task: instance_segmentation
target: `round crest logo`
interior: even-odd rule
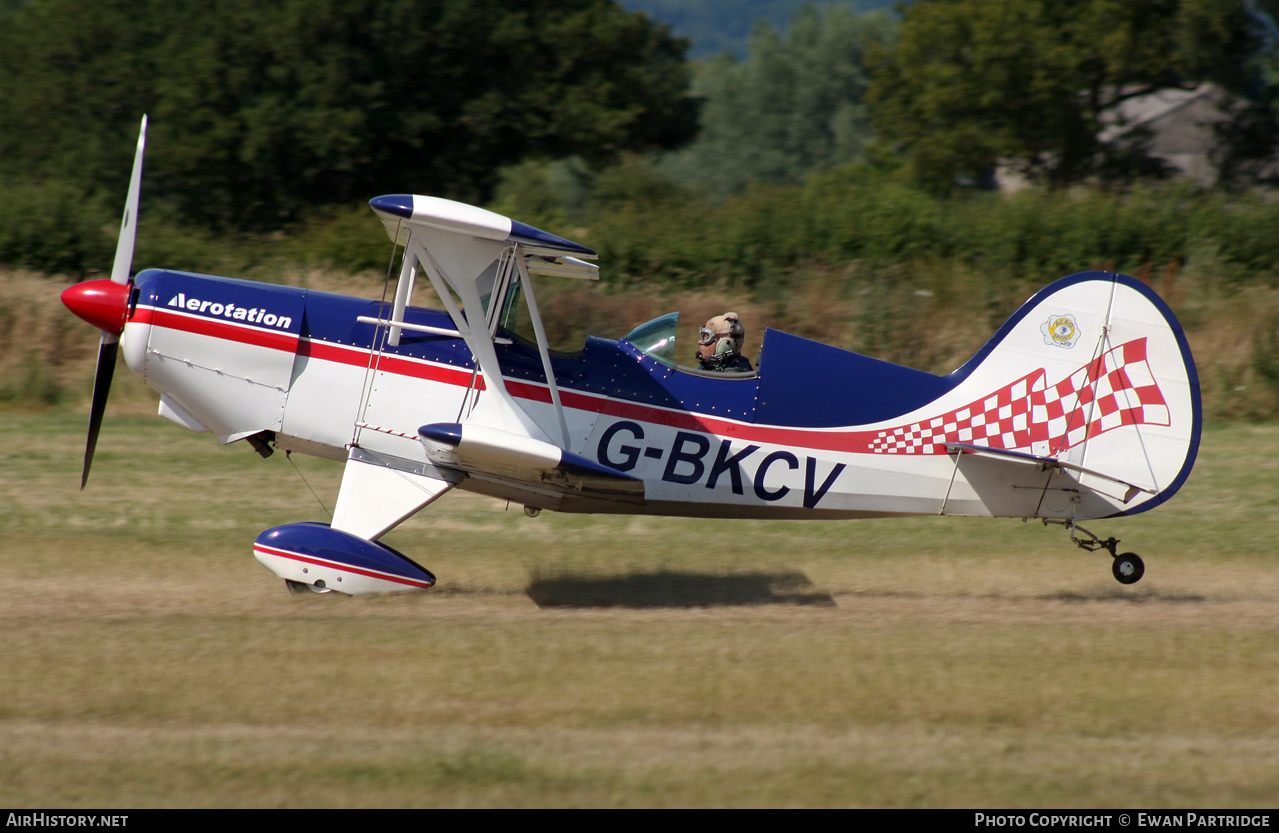
[[[1080,336],[1080,331],[1076,320],[1072,314],[1053,314],[1041,327],[1045,343],[1064,348],[1072,348]]]

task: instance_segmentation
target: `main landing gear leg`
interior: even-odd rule
[[[1089,531],[1068,520],[1044,519],[1044,524],[1057,523],[1067,526],[1071,539],[1077,546],[1090,552],[1105,549],[1112,557],[1112,572],[1117,581],[1126,585],[1134,584],[1144,576],[1144,561],[1135,553],[1117,553],[1117,546],[1121,541],[1113,537],[1102,540]],[[1088,538],[1081,538],[1076,535],[1076,531],[1084,533]]]

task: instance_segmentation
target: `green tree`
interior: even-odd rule
[[[694,91],[704,98],[698,139],[670,163],[670,170],[686,180],[706,185],[719,195],[737,190],[752,182],[798,182],[806,173],[858,160],[871,134],[861,99],[870,80],[864,65],[868,47],[892,42],[897,21],[885,12],[856,15],[842,7],[817,8],[807,5],[795,17],[783,36],[766,21],[758,22],[750,40],[749,55],[743,62],[724,55],[703,68],[696,79]]]
[[[399,190],[481,200],[490,193],[499,167],[527,159],[575,155],[598,162],[630,150],[673,147],[695,130],[695,106],[688,95],[683,43],[642,15],[626,12],[610,0],[557,0],[532,6],[516,0],[164,0],[30,0],[0,30],[0,170],[9,179],[59,178],[99,189],[121,190],[139,116],[151,113],[147,184],[150,194],[162,194],[188,218],[227,228],[272,228],[312,207]]]
[[[25,4],[26,0],[0,0],[0,22],[5,21],[15,13]]]
[[[877,53],[868,99],[873,123],[887,144],[905,151],[915,177],[935,188],[948,188],[961,178],[976,178],[1002,161],[1011,164],[1032,179],[1058,186],[1084,179],[1106,165],[1109,148],[1098,138],[1108,117],[1125,100],[1167,86],[1188,86],[1211,80],[1232,91],[1243,91],[1256,75],[1252,60],[1259,44],[1256,23],[1239,0],[1086,0],[1065,3],[1052,0],[921,0],[903,9],[905,19],[895,48]]]

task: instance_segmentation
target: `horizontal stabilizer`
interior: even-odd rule
[[[1123,486],[1128,490],[1122,501],[1127,505],[1137,493],[1156,494],[1157,490],[1140,486],[1096,470],[1050,457],[1012,450],[995,448],[965,443],[946,443],[946,452],[951,453],[966,453],[1008,460],[1012,462],[1034,464],[1040,465],[1044,470],[1053,469],[1065,470],[1098,477]]]

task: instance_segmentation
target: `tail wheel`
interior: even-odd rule
[[[1126,585],[1134,584],[1143,577],[1145,568],[1142,560],[1136,553],[1116,553],[1117,545],[1121,542],[1116,538],[1100,539],[1089,531],[1077,525],[1073,520],[1044,518],[1042,522],[1046,525],[1052,523],[1064,525],[1068,528],[1072,542],[1082,549],[1092,552],[1105,549],[1113,556],[1112,571],[1117,581]],[[1077,530],[1088,537],[1082,538],[1077,535]]]
[[[1144,564],[1141,558],[1135,553],[1123,553],[1115,556],[1112,565],[1112,571],[1116,580],[1125,585],[1134,584],[1144,576]]]

